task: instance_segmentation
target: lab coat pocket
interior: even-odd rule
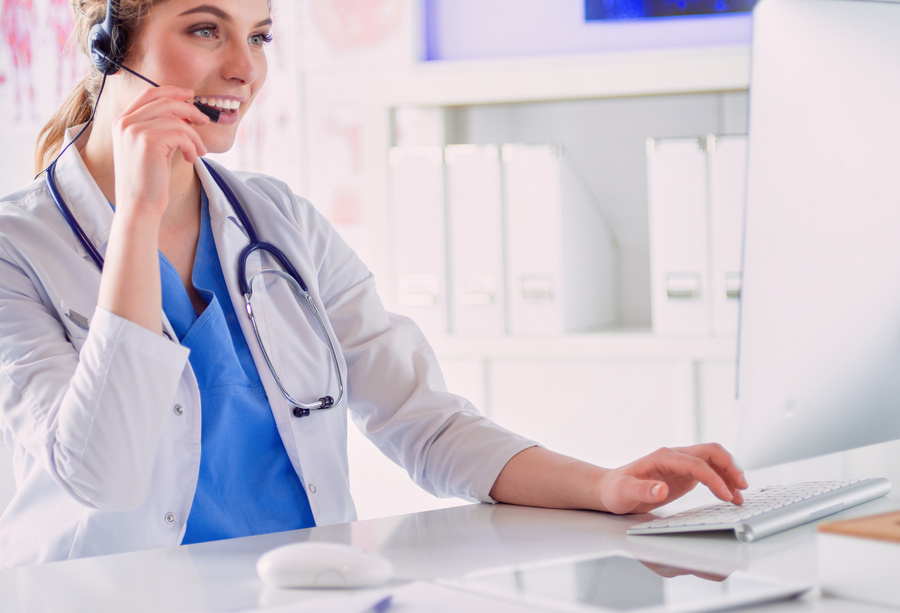
[[[68,306],[64,301],[60,303],[61,320],[67,338],[79,354],[86,341],[90,326],[90,318],[81,312],[86,310],[84,308],[80,311]]]

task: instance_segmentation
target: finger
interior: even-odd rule
[[[157,88],[150,88],[141,92],[123,111],[122,117],[130,117],[134,121],[141,121],[153,117],[176,116],[196,125],[205,125],[211,121],[209,117],[194,106],[194,91],[187,89],[169,86],[164,86]]]
[[[747,489],[748,483],[745,474],[736,464],[732,455],[720,445],[716,443],[706,443],[688,447],[678,448],[677,451],[690,454],[705,461],[713,467],[733,490]]]
[[[163,150],[180,149],[186,154],[197,153],[197,155],[205,155],[207,151],[203,140],[196,130],[181,118],[171,116],[155,117],[139,122],[128,121],[123,123],[122,131],[132,143],[142,143],[142,147],[147,151],[158,147]],[[184,139],[191,142],[187,147]],[[178,143],[172,142],[172,139],[177,139]]]
[[[698,450],[691,448],[685,449],[672,449],[656,457],[657,467],[660,471],[681,477],[690,477],[693,481],[703,483],[718,498],[729,503],[734,500],[734,488],[730,487],[708,461],[693,454]]]
[[[120,118],[123,126],[161,118],[176,117],[189,124],[198,125],[206,125],[211,121],[209,117],[192,104],[190,99],[159,97],[148,101],[143,104],[129,106]]]

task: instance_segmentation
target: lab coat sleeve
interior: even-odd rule
[[[41,283],[37,268],[24,251],[15,251],[15,244],[3,239],[0,243],[0,425],[73,497],[87,506],[111,510],[126,510],[138,506],[148,494],[160,433],[177,385],[187,362],[187,349],[98,307],[92,315],[89,328],[78,338],[79,330],[62,326],[62,313],[55,311],[49,289]],[[83,342],[79,353],[74,346]],[[6,227],[5,237],[13,236]]]
[[[312,230],[307,234],[314,259],[319,262],[318,281],[323,302],[347,363],[349,407],[358,426],[390,459],[406,469],[415,482],[431,493],[440,496],[455,496],[471,500],[491,501],[489,492],[501,470],[513,455],[537,443],[505,430],[484,417],[465,399],[447,391],[437,359],[419,328],[409,319],[386,311],[376,291],[374,278],[336,231],[309,206],[304,209],[306,217],[300,224]]]

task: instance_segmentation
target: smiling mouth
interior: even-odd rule
[[[207,97],[195,96],[194,102],[201,105],[214,109],[214,110],[227,113],[236,111],[240,107],[241,102],[236,100],[222,99]]]

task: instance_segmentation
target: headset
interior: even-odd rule
[[[115,0],[108,0],[105,19],[92,27],[89,33],[89,47],[92,63],[101,73],[108,76],[116,73],[122,65],[127,44],[127,32],[121,25],[119,17],[119,2]]]
[[[120,68],[141,79],[155,87],[160,87],[157,83],[124,65],[125,53],[127,49],[128,37],[128,32],[121,24],[119,17],[119,0],[108,0],[105,18],[102,22],[95,24],[89,32],[89,50],[93,65],[105,76],[114,75]],[[195,101],[193,105],[210,118],[213,123],[218,122],[222,112],[213,108]]]

